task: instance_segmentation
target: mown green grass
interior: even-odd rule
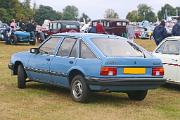
[[[180,92],[177,90],[164,88],[160,88],[155,90],[150,90],[145,100],[140,102],[132,101],[129,100],[126,94],[120,93],[93,93],[90,98],[90,102],[87,104],[76,103],[72,101],[69,92],[70,91],[63,88],[49,85],[45,84],[32,82],[27,84],[27,88],[22,90],[18,89],[16,83],[16,76],[11,76],[10,70],[7,67],[11,55],[16,52],[26,50],[35,46],[30,46],[26,44],[18,45],[14,46],[6,45],[2,42],[0,42],[0,120],[180,120]],[[156,45],[152,42],[154,41],[136,40],[137,43],[144,46],[147,49],[152,51]]]

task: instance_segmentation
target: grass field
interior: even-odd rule
[[[161,88],[154,90],[150,90],[145,100],[140,102],[132,101],[129,100],[126,94],[120,93],[93,93],[90,99],[90,103],[86,104],[76,103],[72,101],[68,90],[62,88],[44,84],[38,83],[33,82],[28,84],[26,89],[21,90],[16,87],[16,77],[12,76],[11,75],[10,71],[7,67],[11,55],[16,52],[26,50],[35,46],[30,46],[25,44],[21,45],[12,46],[8,45],[4,45],[4,43],[0,41],[0,120],[180,120],[180,91],[172,89]],[[146,40],[136,40],[137,43],[143,46],[147,49],[151,51],[154,49],[155,45],[152,41]]]

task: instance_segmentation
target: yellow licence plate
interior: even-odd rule
[[[123,73],[126,74],[145,74],[146,73],[146,69],[144,68],[124,68],[124,69]]]

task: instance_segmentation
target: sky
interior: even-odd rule
[[[160,10],[162,6],[167,3],[173,6],[174,7],[180,7],[180,0],[31,0],[32,4],[34,2],[36,2],[37,5],[45,5],[50,6],[55,10],[62,12],[63,8],[68,5],[74,5],[78,8],[79,12],[79,16],[80,15],[84,12],[86,14],[92,19],[104,18],[105,10],[110,8],[111,9],[118,13],[120,18],[126,18],[126,16],[129,11],[136,10],[138,5],[139,4],[144,3],[152,7],[154,12],[156,13]],[[22,1],[24,0],[20,0]]]

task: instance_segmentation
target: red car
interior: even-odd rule
[[[121,36],[125,36],[126,32],[126,27],[129,21],[125,19],[99,19],[97,20],[93,20],[91,24],[92,27],[95,27],[98,21],[103,24],[104,27],[106,32],[109,34],[111,34]]]
[[[67,32],[80,32],[80,23],[77,21],[60,20],[56,21],[51,21],[49,24],[49,30],[45,31],[43,31],[47,37],[48,36],[49,36],[53,34]]]

